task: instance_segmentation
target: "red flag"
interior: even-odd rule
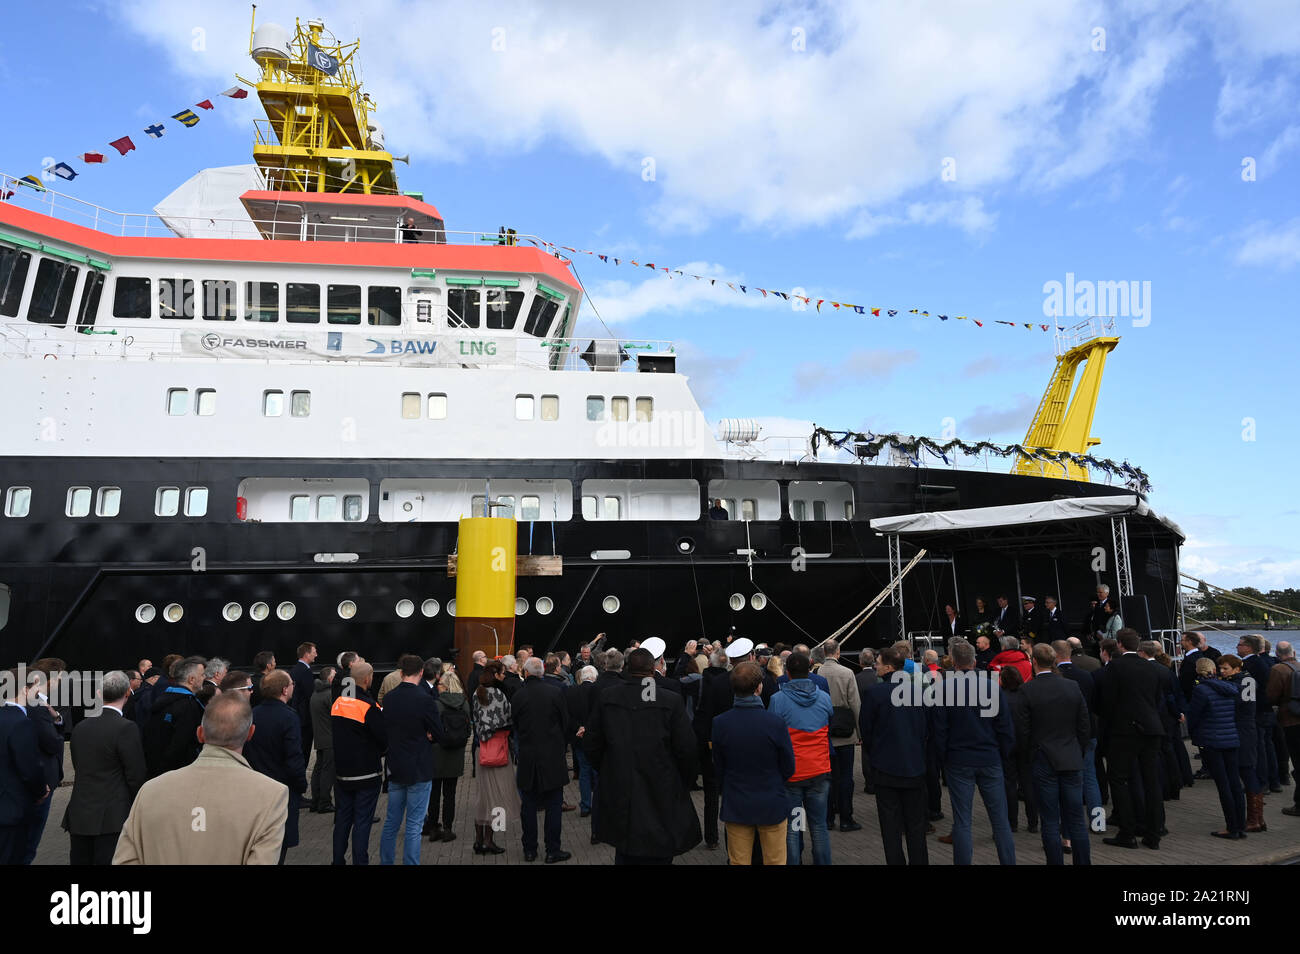
[[[103,163],[107,160],[103,154],[94,152],[89,152],[80,155],[79,157],[81,161],[88,164],[95,163]]]
[[[984,323],[976,319],[970,319],[973,320],[976,325],[981,328],[984,326]]]
[[[206,99],[196,104],[199,108],[203,108],[211,111],[214,107],[210,100]]]
[[[819,298],[816,308],[819,313],[820,309],[820,308],[822,304],[823,304],[825,300]]]
[[[831,302],[834,308],[839,309],[840,307],[840,303],[836,302]]]
[[[233,87],[223,92],[222,95],[237,99],[242,99],[247,98],[248,93],[246,89],[239,87]]]
[[[136,148],[129,136],[124,136],[117,140],[110,142],[110,145],[119,151],[120,155],[124,155],[128,152]]]

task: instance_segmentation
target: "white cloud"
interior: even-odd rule
[[[894,373],[919,360],[920,354],[912,349],[859,349],[848,354],[842,361],[832,364],[821,362],[802,362],[795,368],[795,385],[799,392],[806,394],[848,385],[878,383],[888,380]]]
[[[1270,144],[1261,155],[1259,165],[1259,175],[1264,177],[1276,171],[1282,160],[1286,155],[1300,146],[1300,124],[1293,124],[1286,127]]]
[[[1195,546],[1189,538],[1180,556],[1180,571],[1224,587],[1251,586],[1263,591],[1300,586],[1300,558],[1276,559],[1269,557],[1243,557],[1239,554],[1243,548],[1212,545]]]
[[[640,181],[645,157],[656,163],[648,217],[666,228],[698,228],[721,217],[756,226],[798,227],[844,221],[870,235],[870,213],[884,216],[882,224],[951,225],[975,234],[991,228],[995,217],[975,193],[1007,183],[1063,184],[1140,151],[1156,96],[1190,42],[1165,13],[1131,15],[1122,7],[1102,16],[1093,0],[1030,2],[934,0],[920,13],[910,2],[809,8],[770,6],[759,15],[748,4],[665,0],[652,10],[627,5],[438,5],[372,0],[362,21],[354,4],[322,0],[313,9],[341,39],[365,30],[360,58],[391,147],[422,162],[458,162],[534,149],[544,138],[596,157]],[[187,4],[134,0],[119,13],[136,32],[155,42],[180,75],[227,83],[236,69],[250,76],[245,21],[216,0]],[[295,8],[272,1],[259,7],[259,22],[291,23]],[[1100,18],[1111,26],[1111,53],[1093,53],[1090,32]],[[1152,37],[1136,50],[1118,50],[1121,30]],[[196,56],[189,44],[195,23],[207,29],[207,52]],[[941,162],[956,159],[956,181],[940,183]],[[793,49],[792,30],[806,35],[806,50]]]
[[[1275,267],[1286,272],[1300,263],[1300,217],[1274,228],[1265,223],[1259,223],[1247,230],[1235,259],[1240,264]]]
[[[724,307],[745,308],[766,307],[773,308],[782,307],[770,296],[766,298],[751,285],[746,293],[732,291],[725,283],[739,284],[744,280],[736,275],[726,274],[721,265],[692,261],[679,267],[686,275],[669,278],[662,270],[638,283],[618,279],[597,282],[587,285],[587,292],[602,319],[609,324],[624,323],[652,314],[696,312]],[[637,268],[627,268],[630,273],[637,274]],[[704,276],[697,280],[692,275]]]

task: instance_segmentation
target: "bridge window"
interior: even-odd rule
[[[345,495],[343,499],[343,517],[345,521],[352,522],[362,521],[363,517],[363,499],[361,495]]]
[[[639,423],[647,423],[652,421],[653,417],[653,397],[638,397],[636,400],[636,421]]]
[[[557,395],[543,395],[541,399],[541,420],[546,421],[557,421],[559,417],[559,399]]]
[[[101,298],[105,277],[102,272],[91,271],[86,278],[76,321],[76,326],[78,330],[89,328],[94,326]]]
[[[192,319],[194,314],[194,281],[189,279],[160,279],[158,285],[159,315],[165,319]]]
[[[310,415],[311,405],[311,392],[302,390],[291,391],[291,415],[294,417],[306,417]]]
[[[444,393],[430,393],[428,396],[428,418],[440,420],[447,418],[448,403],[447,395]]]
[[[421,397],[419,393],[411,392],[406,392],[402,394],[401,407],[401,415],[402,419],[411,420],[419,419],[421,415]]]
[[[169,416],[182,416],[187,414],[189,409],[188,394],[188,389],[180,388],[168,389],[167,396],[167,412]]]
[[[237,315],[237,282],[226,280],[203,280],[202,284],[203,302],[203,316],[204,320],[233,321]]]
[[[524,328],[525,333],[539,337],[545,337],[558,309],[559,302],[543,296],[540,292],[534,295],[534,297]]]
[[[156,491],[155,512],[157,516],[169,517],[176,516],[179,510],[180,498],[180,490],[176,487],[161,487]]]
[[[5,516],[17,518],[25,517],[30,513],[31,495],[31,487],[10,487],[6,496],[5,507]]]
[[[115,284],[113,316],[120,318],[150,319],[150,288],[151,282],[150,278],[128,277],[118,277]]]
[[[209,493],[207,487],[190,487],[186,489],[184,511],[186,516],[205,516],[207,511]]]
[[[700,517],[700,487],[698,481],[689,478],[671,479],[592,479],[583,481],[582,492],[600,500],[598,519],[605,520],[665,521],[674,520],[694,520]]]
[[[98,489],[95,511],[97,516],[104,517],[116,517],[120,511],[121,489],[116,487],[102,487]]]
[[[629,404],[627,396],[616,396],[611,399],[611,419],[616,422],[626,422],[628,419]]]
[[[487,328],[491,330],[510,330],[514,328],[524,299],[524,292],[508,290],[501,288],[488,288],[487,293]]]
[[[327,322],[333,324],[359,325],[361,321],[361,285],[328,285]]]
[[[91,489],[87,487],[72,487],[68,492],[65,512],[68,517],[84,517],[89,514],[91,501]]]
[[[313,283],[300,283],[288,282],[286,286],[286,321],[290,323],[320,323],[320,285]]]
[[[280,390],[266,390],[263,395],[263,415],[269,417],[282,415],[284,407],[284,393]]]
[[[540,497],[535,495],[525,495],[521,498],[520,515],[520,519],[527,521],[538,520],[541,518]]]
[[[292,495],[290,498],[290,521],[308,521],[310,513],[310,495]]]
[[[212,389],[198,389],[196,392],[196,411],[199,416],[212,416],[215,412],[216,391]]]
[[[710,500],[722,498],[729,519],[754,520],[776,520],[780,514],[780,487],[776,480],[746,480],[718,479],[710,481],[708,491]],[[736,500],[740,504],[737,510]]]
[[[335,521],[337,518],[337,497],[334,495],[320,495],[317,499],[317,521]]]
[[[479,288],[452,287],[447,289],[448,327],[478,328],[480,323],[480,306],[481,296]]]
[[[16,317],[24,290],[29,269],[31,256],[27,251],[6,246],[0,246],[0,315],[8,317]]]
[[[790,513],[794,520],[838,521],[851,519],[853,500],[852,486],[842,481],[791,481],[789,485]]]
[[[367,323],[372,326],[401,326],[401,291],[399,287],[379,286],[368,286]]]
[[[605,414],[605,400],[603,396],[588,396],[586,399],[586,419],[589,421],[600,421],[604,420]]]
[[[534,417],[534,397],[531,395],[517,395],[515,399],[515,415],[517,420],[526,420],[531,421]]]
[[[79,270],[73,265],[49,259],[42,259],[39,264],[27,315],[27,321],[62,326],[66,325]]]
[[[279,284],[275,282],[263,282],[251,281],[245,283],[245,303],[244,314],[245,320],[266,323],[279,322]]]

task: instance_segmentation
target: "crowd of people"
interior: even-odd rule
[[[473,774],[474,853],[501,855],[506,831],[519,836],[525,861],[565,862],[561,817],[570,810],[589,820],[591,842],[613,846],[615,864],[665,864],[701,843],[734,864],[832,864],[832,831],[859,831],[853,803],[859,785],[874,798],[885,859],[890,864],[926,864],[947,787],[952,828],[938,837],[958,864],[972,863],[974,794],[980,791],[1000,864],[1015,864],[1020,805],[1050,864],[1090,864],[1096,835],[1106,847],[1158,850],[1167,829],[1164,803],[1198,779],[1214,781],[1225,818],[1215,837],[1234,839],[1265,831],[1264,799],[1292,782],[1291,753],[1300,752],[1300,668],[1291,645],[1243,635],[1236,655],[1216,653],[1197,632],[1183,634],[1181,666],[1131,628],[1097,632],[1096,656],[1077,638],[1056,638],[1051,600],[1035,630],[1012,629],[1004,597],[986,630],[972,640],[954,628],[938,648],[917,654],[907,641],[848,659],[833,638],[816,645],[756,645],[746,637],[688,641],[671,665],[658,636],[613,649],[602,634],[577,652],[534,655],[529,645],[496,659],[475,652],[463,680],[452,663],[407,653],[382,680],[356,651],[317,667],[317,646],[303,643],[291,668],[279,670],[272,652],[259,653],[247,673],[221,659],[172,656],[103,675],[98,717],[78,720],[69,734],[74,781],[64,818],[71,864],[277,864],[299,843],[298,811],[332,815],[334,864],[367,864],[380,798],[388,795],[378,853],[382,863],[420,863],[423,842],[453,841],[459,779]],[[62,660],[42,660],[33,665],[22,697],[0,708],[0,864],[32,862],[63,772],[63,741],[74,714],[43,695]],[[1179,724],[1185,722],[1201,768],[1195,772]],[[563,798],[569,781],[577,780],[577,805]],[[1300,817],[1299,796],[1283,813]],[[702,814],[691,795],[702,790]]]

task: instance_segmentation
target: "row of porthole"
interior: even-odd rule
[[[617,613],[622,603],[617,596],[609,595],[602,600],[602,608],[606,613],[611,614]],[[747,602],[756,612],[765,609],[768,603],[767,597],[761,593],[755,593]],[[729,604],[732,610],[738,612],[744,609],[747,601],[743,594],[734,592],[729,599]]]
[[[157,611],[152,604],[146,603],[137,607],[135,617],[142,625],[151,622],[157,617]],[[222,617],[231,623],[239,620],[243,614],[243,606],[236,602],[229,602],[222,608]],[[180,621],[184,615],[184,608],[178,603],[167,604],[163,611],[163,620],[174,623]],[[249,608],[249,617],[259,622],[269,618],[270,608],[266,602],[255,602]],[[294,602],[284,601],[276,607],[275,614],[281,621],[289,621],[297,614]],[[402,619],[413,617],[416,605],[409,599],[401,599],[395,606],[395,614]],[[346,620],[355,617],[357,610],[356,602],[344,599],[337,607],[339,617]],[[421,614],[427,618],[434,618],[441,609],[439,602],[431,598],[423,601],[420,606]],[[553,612],[554,604],[550,597],[539,597],[533,605],[539,615],[546,616]],[[515,601],[515,612],[518,617],[526,614],[530,608],[527,600],[521,597]],[[446,610],[451,617],[456,615],[456,599],[448,600]],[[614,609],[607,608],[607,612],[615,612],[617,608],[617,597],[608,597],[606,602],[612,598],[615,602]]]

